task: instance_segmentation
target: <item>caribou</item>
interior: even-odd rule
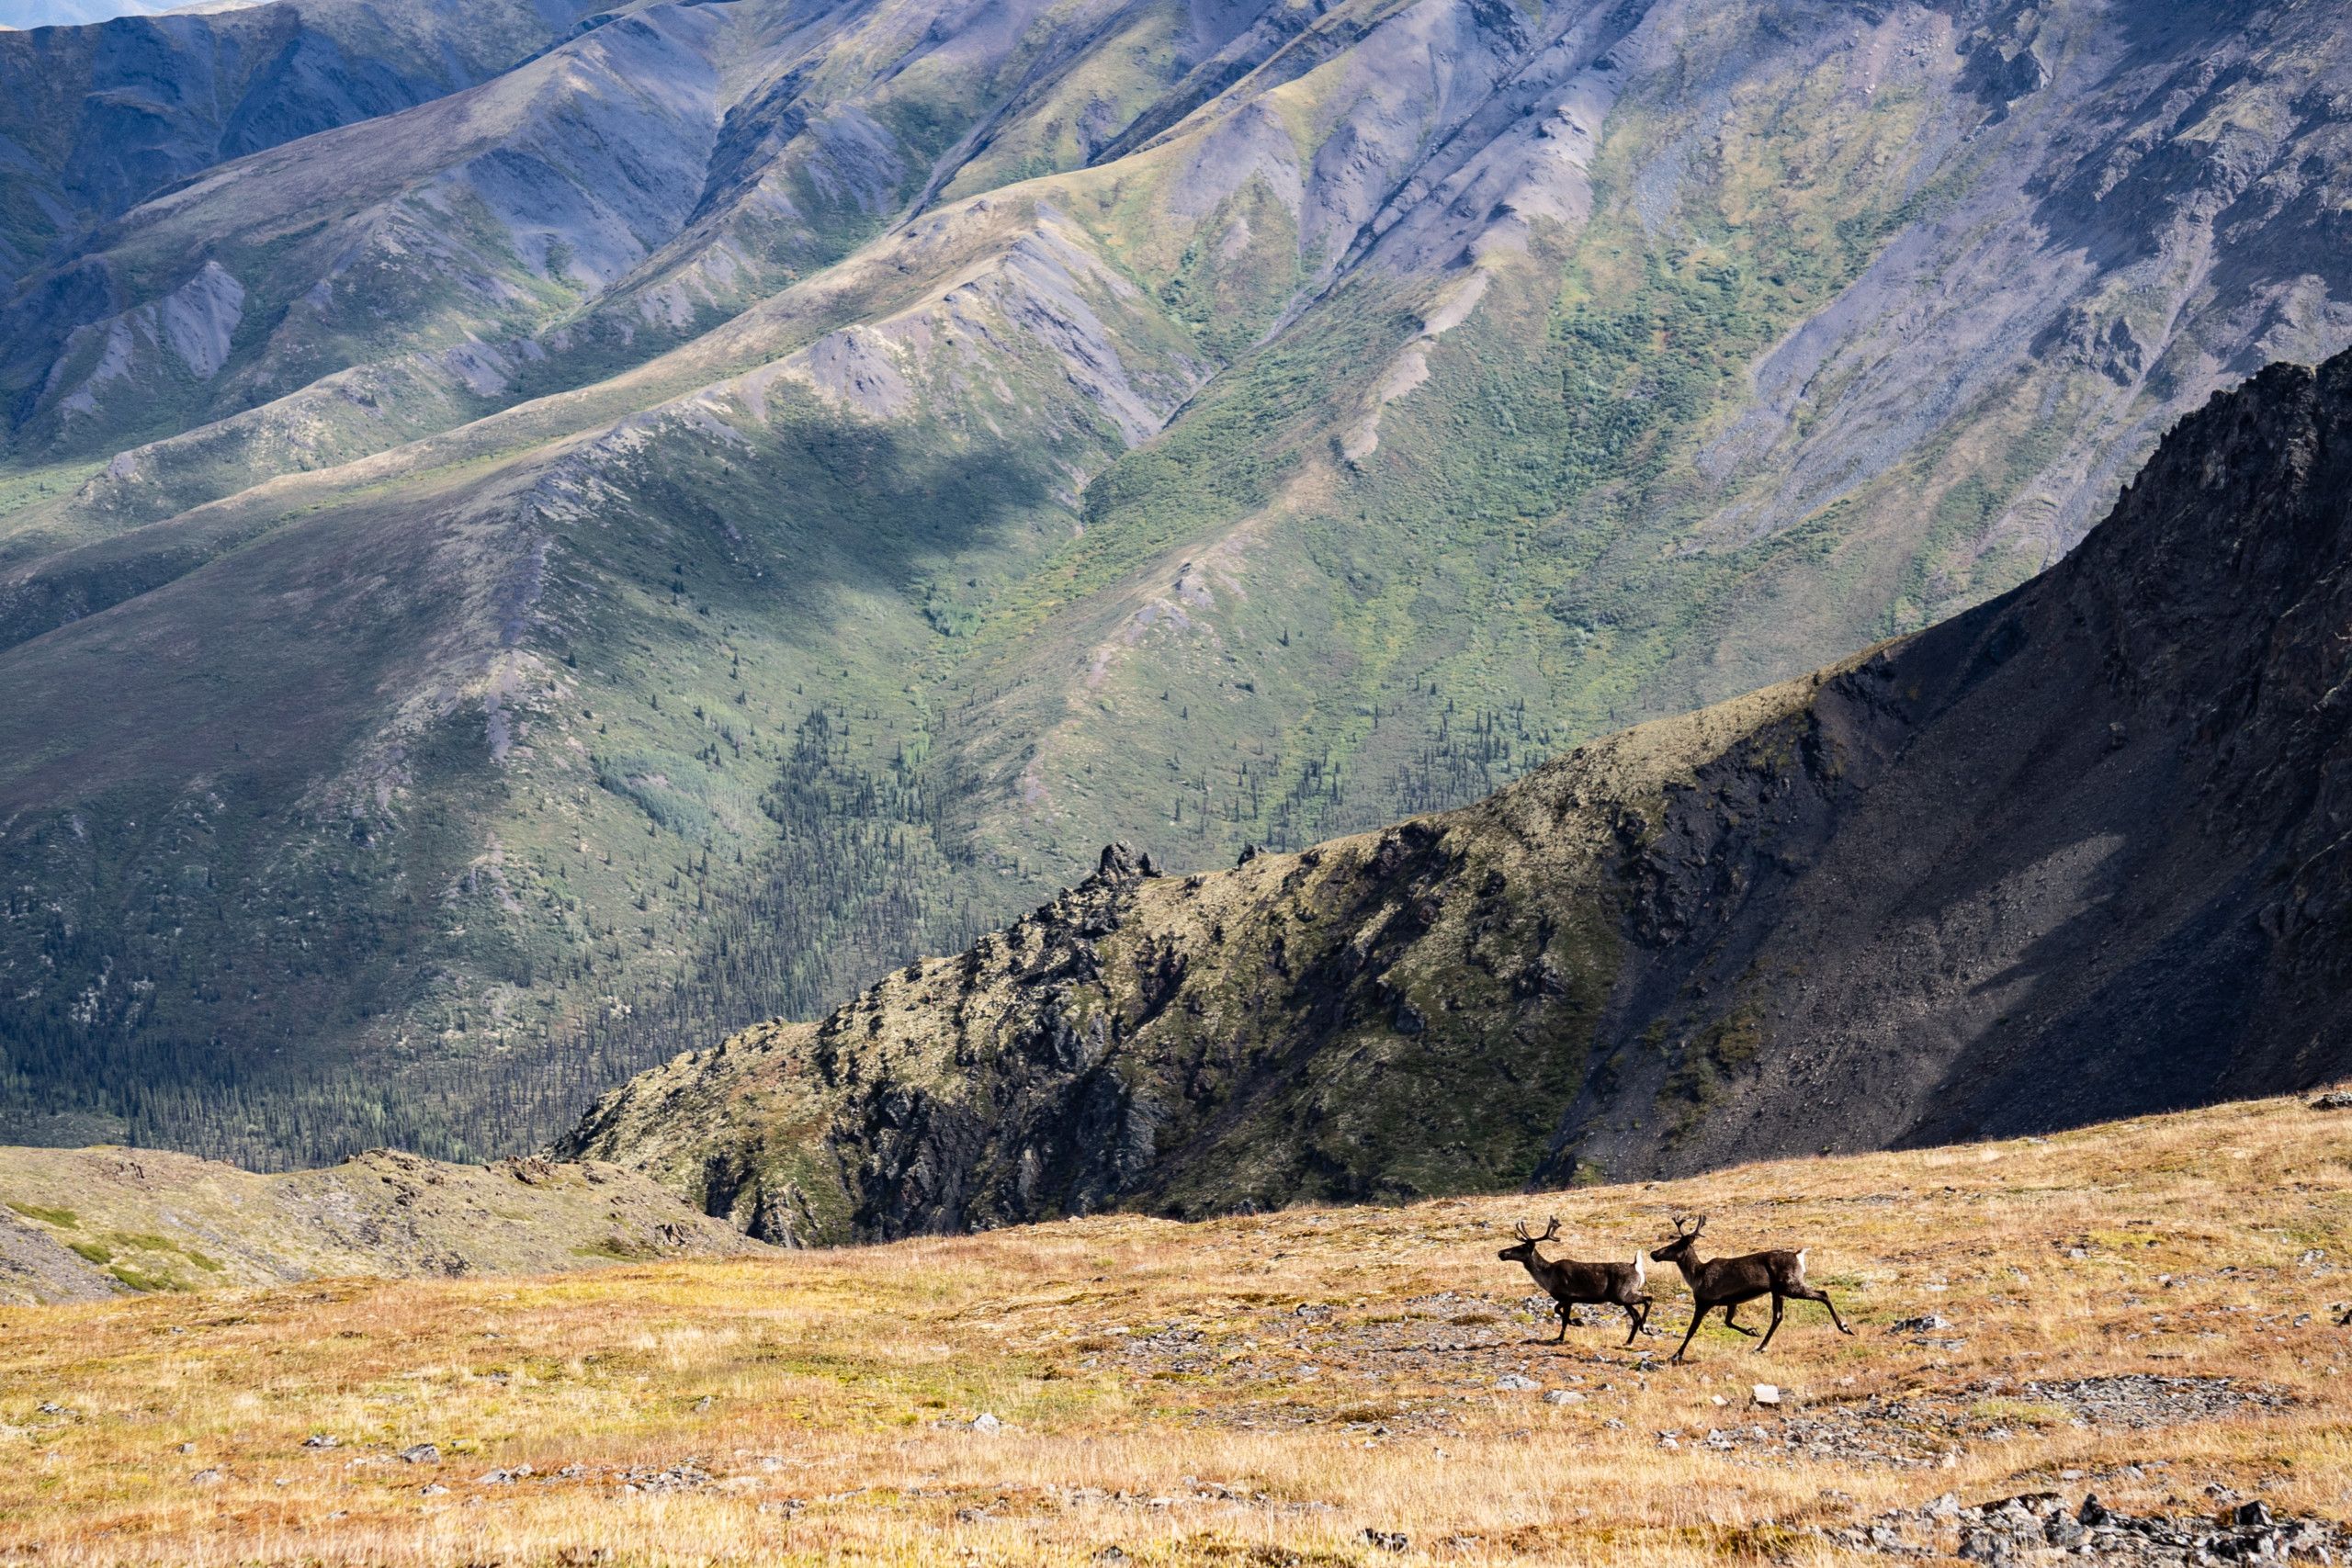
[[[1771,1321],[1755,1351],[1760,1355],[1781,1323],[1784,1298],[1818,1301],[1826,1307],[1838,1332],[1852,1335],[1826,1292],[1808,1285],[1804,1279],[1805,1250],[1773,1250],[1702,1261],[1695,1256],[1695,1245],[1708,1217],[1702,1213],[1686,1231],[1683,1216],[1673,1216],[1676,1239],[1650,1252],[1651,1260],[1677,1265],[1692,1294],[1693,1309],[1686,1337],[1669,1361],[1680,1363],[1701,1321],[1718,1305],[1724,1308],[1725,1325],[1753,1338],[1758,1332],[1736,1322],[1736,1306],[1770,1292],[1772,1299]]]
[[[1560,1222],[1553,1215],[1544,1235],[1532,1236],[1523,1220],[1515,1226],[1518,1244],[1498,1252],[1498,1260],[1521,1263],[1538,1285],[1558,1303],[1560,1332],[1555,1343],[1564,1342],[1572,1307],[1578,1303],[1618,1304],[1627,1309],[1630,1320],[1627,1346],[1644,1327],[1653,1300],[1644,1290],[1645,1271],[1641,1252],[1637,1248],[1630,1264],[1544,1259],[1538,1246],[1556,1236]]]

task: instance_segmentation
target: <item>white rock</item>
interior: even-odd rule
[[[991,1413],[983,1413],[970,1424],[970,1430],[981,1435],[997,1435],[1001,1429],[1001,1422]]]
[[[1760,1383],[1753,1386],[1752,1396],[1755,1403],[1760,1405],[1776,1405],[1781,1403],[1781,1391],[1775,1384]]]
[[[1544,1402],[1555,1404],[1574,1404],[1585,1402],[1586,1396],[1578,1392],[1565,1390],[1555,1390],[1544,1393]]]

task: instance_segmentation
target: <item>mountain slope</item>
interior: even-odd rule
[[[650,359],[849,253],[956,174],[973,189],[1083,161],[1084,145],[974,180],[965,163],[1021,135],[1035,93],[1075,73],[1114,126],[1192,58],[1168,3],[932,15],[916,32],[900,5],[742,3],[639,6],[491,81],[418,108],[240,159],[122,213],[66,265],[26,286],[0,322],[0,357],[22,389],[12,424],[19,461],[40,464],[118,453],[70,502],[16,520],[11,551],[155,521],[283,471],[329,467]]]
[[[0,33],[0,125],[14,152],[0,175],[0,276],[20,282],[71,254],[89,231],[163,188],[227,159],[424,102],[500,73],[567,35],[589,7],[560,1],[492,0],[463,7],[382,7],[342,0],[308,0],[152,16],[128,16],[82,26],[39,26]],[[105,289],[107,278],[83,277],[79,286]]]
[[[1093,878],[958,958],[915,963],[814,1025],[765,1025],[653,1071],[606,1098],[561,1147],[641,1168],[758,1235],[803,1241],[989,1227],[1118,1205],[1193,1215],[1307,1200],[1396,1197],[1672,1174],[1769,1156],[2007,1136],[2309,1084],[2343,1073],[2352,1035],[2352,875],[2340,783],[2352,743],[2342,627],[2352,614],[2352,354],[2316,372],[2278,366],[2183,422],[2102,526],[2062,565],[1996,602],[1795,682],[1583,746],[1474,807],[1206,875],[1166,877],[1115,846]]]
[[[1583,739],[1776,681],[2003,592],[2070,548],[2165,424],[2270,357],[2318,359],[2346,340],[2336,181],[2347,62],[2336,10],[1690,4],[984,6],[736,3],[636,8],[497,78],[401,113],[253,154],[121,215],[88,258],[164,258],[103,311],[45,315],[23,291],[20,343],[89,329],[26,437],[86,429],[11,475],[0,526],[0,1021],[11,1137],[168,1142],[266,1167],[394,1141],[455,1156],[540,1142],[615,1079],[764,1016],[813,1016],[915,952],[956,951],[1129,838],[1186,870],[1473,801]],[[217,345],[232,283],[247,292],[211,378],[169,344]],[[572,223],[612,243],[593,273],[567,273]],[[493,200],[513,169],[561,212]],[[643,139],[645,182],[599,126]],[[126,372],[90,388],[120,326]]]
[[[457,1168],[379,1148],[327,1169],[266,1177],[168,1152],[105,1148],[65,1150],[0,1148],[0,1184],[10,1195],[0,1216],[0,1298],[23,1304],[96,1299],[125,1292],[180,1292],[220,1286],[251,1287],[359,1273],[402,1277],[509,1272],[542,1273],[658,1258],[721,1257],[752,1251],[735,1232],[689,1212],[639,1177],[605,1167],[558,1167],[532,1159]]]

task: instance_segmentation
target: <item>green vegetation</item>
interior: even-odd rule
[[[1329,276],[1272,170],[1176,216],[1203,125],[1102,164],[1101,151],[1182,74],[1185,11],[1131,8],[1097,37],[1047,20],[985,65],[927,51],[856,103],[872,155],[829,163],[825,99],[729,120],[710,189],[770,189],[793,213],[729,219],[730,282],[681,252],[593,301],[560,244],[537,266],[484,201],[406,170],[381,200],[477,272],[440,266],[423,246],[356,249],[345,197],[142,226],[106,254],[138,299],[216,254],[249,289],[226,366],[203,384],[168,365],[78,423],[25,425],[0,505],[24,550],[103,543],[8,611],[26,743],[14,750],[0,924],[0,1100],[17,1111],[275,1169],[389,1143],[461,1161],[543,1142],[615,1081],[767,1015],[813,1016],[913,953],[951,952],[1086,874],[1104,840],[1131,838],[1184,871],[1464,804],[1590,736],[1761,682],[2007,586],[2029,563],[1971,554],[2059,438],[1997,399],[1877,486],[1921,483],[1929,520],[1891,546],[1876,537],[1868,486],[1748,538],[1722,521],[1775,500],[1779,461],[1701,461],[1754,407],[1755,366],[1969,178],[1971,152],[1923,167],[1947,107],[1917,86],[1854,97],[1843,61],[1750,71],[1735,133],[1668,83],[1626,88],[1591,168],[1590,217],[1417,270],[1372,264]],[[1487,1049],[1465,1021],[1495,976],[1431,958],[1393,981],[1429,1029],[1366,1066],[1361,1114],[1317,1147],[1405,1148],[1436,1090]],[[1588,1066],[1554,1038],[1508,1048],[1518,1093],[1448,1103],[1444,1184],[1522,1168]],[[1345,123],[1345,51],[1387,6],[1334,6],[1296,57],[1252,83],[1304,167]],[[203,426],[124,479],[57,459],[217,420],[301,386],[281,423]],[[1603,1005],[1614,918],[1602,903],[1555,941],[1579,1021]],[[1749,1047],[1729,1035],[1690,1043],[1671,1092],[1699,1109]],[[485,391],[431,356],[537,334]],[[945,151],[973,149],[918,223],[893,228]],[[1745,71],[1747,16],[1690,45]],[[1475,282],[1476,309],[1432,337],[1428,327]],[[327,466],[416,441],[350,474]]]

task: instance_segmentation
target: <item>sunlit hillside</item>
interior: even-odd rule
[[[2294,1519],[2339,1516],[2352,1495],[2334,1314],[2352,1183],[2340,1112],[2275,1100],[2020,1142],[1745,1167],[1702,1179],[1569,1193],[1249,1215],[1189,1225],[1121,1215],[966,1237],[546,1278],[316,1283],[9,1311],[0,1330],[0,1418],[19,1456],[0,1484],[0,1553],[39,1562],[732,1563],[797,1562],[1265,1563],[1825,1562],[1899,1546],[1945,1551],[1995,1526],[1952,1510],[2044,1490],[2211,1538],[2218,1511],[2262,1502],[2274,1551],[2336,1540]],[[1495,1260],[1516,1219],[1556,1212],[1575,1256],[1623,1258],[1699,1209],[1713,1248],[1798,1245],[1859,1332],[1841,1338],[1817,1305],[1795,1303],[1769,1355],[1713,1325],[1672,1366],[1688,1296],[1658,1269],[1654,1337],[1629,1348],[1615,1308],[1554,1347],[1521,1270]],[[2165,1550],[2150,1534],[2052,1520],[2049,1531]]]

